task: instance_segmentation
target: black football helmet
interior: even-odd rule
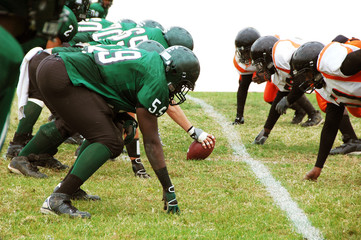
[[[89,10],[90,2],[89,0],[66,0],[65,5],[71,9],[77,18],[78,21],[84,20],[86,18],[88,10]]]
[[[170,28],[164,33],[164,37],[167,42],[169,46],[180,45],[188,48],[191,50],[193,50],[193,39],[190,33],[185,29],[181,27],[179,27],[175,26]]]
[[[247,27],[239,31],[236,37],[235,42],[236,52],[239,58],[241,63],[245,64],[249,64],[251,63],[250,50],[253,43],[261,36],[259,32],[255,29],[251,27]]]
[[[322,74],[317,70],[317,63],[318,57],[321,51],[325,46],[321,43],[316,41],[312,41],[304,44],[299,47],[293,54],[290,62],[291,68],[291,74],[294,79],[294,83],[296,83],[302,91],[307,92],[313,92],[314,89],[319,89],[324,86],[324,82]]]
[[[275,73],[275,68],[273,63],[272,54],[272,50],[274,45],[279,39],[274,36],[263,36],[259,38],[252,44],[251,49],[251,56],[252,62],[255,66],[257,70],[257,73],[264,73],[268,75],[268,77]]]
[[[197,80],[200,73],[200,66],[199,61],[195,54],[189,48],[182,46],[176,45],[178,46],[172,46],[164,50],[160,55],[165,65],[166,79],[168,83],[170,105],[178,105],[184,102],[186,99],[185,97],[189,90],[194,90],[195,84]],[[178,101],[174,99],[176,97]]]
[[[143,20],[145,21],[141,21],[138,25],[139,27],[143,27],[158,28],[162,30],[164,32],[165,29],[164,28],[159,22],[152,20]]]
[[[149,52],[154,51],[158,53],[160,53],[164,51],[165,49],[159,42],[152,40],[146,40],[141,42],[136,45],[136,48],[141,49],[143,49]]]

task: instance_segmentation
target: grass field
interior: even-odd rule
[[[3,157],[0,163],[0,239],[361,239],[361,165],[360,156],[329,156],[318,182],[302,181],[304,174],[312,168],[316,159],[322,126],[307,128],[291,125],[292,110],[280,118],[264,146],[250,144],[262,128],[267,116],[270,105],[264,103],[262,93],[249,93],[246,106],[244,125],[236,126],[230,125],[236,114],[236,93],[206,93],[197,92],[189,94],[194,98],[200,99],[213,109],[205,109],[196,102],[189,100],[181,106],[193,125],[217,136],[216,149],[205,161],[186,161],[186,151],[193,140],[166,115],[159,119],[159,127],[169,172],[176,190],[181,212],[179,216],[166,214],[162,209],[162,192],[161,187],[145,156],[143,148],[141,148],[142,159],[147,170],[152,175],[151,179],[139,179],[134,177],[128,157],[122,155],[114,161],[109,161],[81,187],[88,192],[103,197],[101,202],[77,201],[73,203],[77,208],[92,213],[92,219],[70,219],[65,216],[42,215],[39,210],[44,200],[67,173],[40,169],[50,177],[46,179],[35,179],[8,173],[7,166],[9,160]],[[56,158],[70,166],[74,161],[74,152],[77,146],[62,144]],[[11,126],[7,138],[7,143],[11,140],[17,124],[16,106],[14,102]],[[44,110],[35,128],[46,122],[49,112]],[[358,119],[350,117],[356,131],[360,135],[361,124]],[[264,171],[263,166],[271,175],[266,177],[257,174]],[[336,138],[335,146],[342,144],[340,133]],[[5,144],[0,156],[5,155],[7,144]],[[315,104],[315,95],[309,95],[310,100]],[[274,194],[280,187],[285,191]],[[294,214],[295,210],[301,211],[301,215]],[[237,153],[237,146],[243,148]],[[303,229],[305,221],[309,224]],[[310,233],[309,228],[316,231]]]

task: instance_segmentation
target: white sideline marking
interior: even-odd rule
[[[309,240],[313,239],[315,240],[324,239],[321,232],[317,228],[313,227],[302,209],[298,207],[297,203],[293,201],[287,190],[277,181],[273,177],[265,165],[256,160],[252,159],[239,139],[241,138],[233,126],[224,124],[227,122],[226,118],[214,110],[214,108],[200,99],[195,98],[188,95],[186,98],[200,105],[207,114],[215,119],[222,128],[223,132],[229,136],[228,141],[234,151],[235,161],[242,161],[248,164],[257,177],[266,188],[268,192],[272,197],[277,205],[284,211],[285,211],[288,217],[294,224],[298,233],[302,234],[304,238]]]

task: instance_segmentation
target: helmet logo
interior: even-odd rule
[[[171,59],[171,55],[166,51],[164,51],[160,54],[166,61],[166,65],[169,65],[171,62],[170,57]]]

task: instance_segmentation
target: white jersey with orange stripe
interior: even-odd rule
[[[233,60],[234,65],[240,75],[252,75],[256,70],[255,66],[252,64],[247,65],[243,63],[240,62],[240,58],[236,55],[238,54],[236,53]]]
[[[357,47],[349,44],[343,44],[336,42],[332,42],[325,47],[320,53],[318,58],[317,67],[318,71],[322,74],[326,83],[324,87],[325,94],[325,99],[328,101],[334,100],[338,104],[342,103],[348,106],[361,107],[361,71],[354,75],[350,76],[344,75],[341,71],[341,66],[347,55],[347,54],[359,49],[361,49]]]
[[[291,67],[290,66],[290,62],[292,55],[297,49],[300,45],[290,40],[278,40],[274,45],[272,51],[272,57],[274,66],[276,69],[276,71],[272,79],[273,83],[280,89],[280,91],[284,92],[291,91],[286,83],[286,79],[291,77],[290,72]]]

